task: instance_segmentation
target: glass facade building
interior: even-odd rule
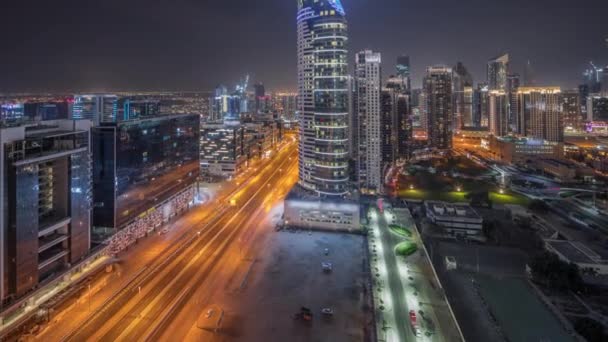
[[[312,191],[321,196],[337,196],[346,195],[349,190],[349,98],[348,76],[347,25],[344,10],[339,0],[298,0],[297,28],[298,42],[298,109],[300,125],[299,156],[299,184],[304,188]]]
[[[89,144],[90,121],[83,120],[78,122],[64,120],[44,122],[44,125],[15,127],[3,129],[0,133],[2,141],[2,236],[2,298],[17,298],[27,293],[36,285],[83,259],[90,249],[91,193],[91,164]]]
[[[93,128],[92,139],[94,199],[93,220],[96,234],[107,235],[119,230],[150,209],[154,208],[195,183],[199,173],[199,131],[200,119],[198,115],[169,115],[103,125]]]

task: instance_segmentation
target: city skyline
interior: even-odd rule
[[[10,52],[0,56],[0,92],[45,91],[188,90],[210,90],[229,79],[232,84],[248,72],[255,82],[264,82],[269,90],[292,90],[296,88],[295,29],[292,25],[296,4],[290,1],[272,0],[262,5],[239,1],[216,3],[150,4],[134,1],[126,5],[117,1],[107,1],[102,4],[91,4],[86,15],[73,15],[74,2],[62,0],[51,4],[12,4],[2,12],[27,13],[26,25],[21,16],[7,16],[0,26],[0,32],[6,32],[4,41]],[[353,59],[355,50],[371,49],[381,52],[385,61],[384,77],[395,73],[394,65],[398,55],[409,55],[411,59],[413,85],[419,88],[427,66],[439,64],[452,66],[461,60],[473,75],[475,82],[484,80],[487,60],[504,52],[511,54],[513,70],[522,74],[526,60],[532,62],[540,85],[558,85],[564,88],[572,88],[581,83],[583,72],[591,60],[600,66],[608,63],[605,37],[608,33],[602,17],[602,0],[592,0],[583,8],[571,6],[564,1],[537,1],[531,4],[519,1],[489,6],[477,0],[456,4],[442,0],[426,3],[385,0],[375,6],[363,1],[350,0],[343,3],[349,15],[351,38],[349,61]],[[440,25],[424,26],[431,19],[437,19]],[[586,27],[583,40],[579,27]]]

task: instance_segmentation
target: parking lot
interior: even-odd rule
[[[248,282],[242,294],[233,296],[233,303],[226,308],[226,324],[236,328],[223,340],[256,341],[367,341],[371,339],[373,317],[371,310],[367,306],[365,285],[368,281],[365,270],[367,263],[365,241],[363,236],[345,234],[301,231],[282,231],[271,234],[252,269]],[[301,307],[310,308],[313,317],[311,321],[307,321],[293,317],[300,312]],[[332,272],[324,272],[322,266],[325,261],[332,264]],[[334,313],[330,316],[321,314],[322,308],[331,308]],[[328,248],[328,255],[324,254]]]

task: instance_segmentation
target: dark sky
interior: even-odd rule
[[[247,72],[256,81],[263,81],[269,89],[294,89],[296,80],[295,14],[297,0],[105,0],[101,1],[43,0],[2,0],[0,6],[0,36],[3,46],[0,55],[0,92],[28,91],[159,90],[209,90],[219,83],[231,85]],[[350,26],[351,52],[369,47],[383,53],[385,74],[393,71],[396,54],[405,53],[411,56],[415,84],[419,83],[426,66],[438,63],[453,64],[460,59],[473,73],[476,81],[483,81],[486,60],[506,50],[511,53],[515,71],[520,71],[524,60],[531,59],[542,84],[572,87],[579,83],[581,71],[591,59],[598,64],[608,64],[608,48],[604,39],[608,36],[608,0],[343,0]]]

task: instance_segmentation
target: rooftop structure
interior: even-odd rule
[[[426,215],[433,223],[442,228],[449,235],[458,238],[472,238],[477,239],[482,238],[482,231],[483,219],[469,204],[463,203],[451,203],[436,201],[425,201],[424,205],[426,210]]]
[[[574,241],[547,239],[545,242],[545,248],[550,251],[558,255],[559,258],[566,262],[574,263],[579,266],[580,269],[590,268],[595,270],[598,275],[608,275],[608,261],[604,259],[599,255],[580,242]]]

